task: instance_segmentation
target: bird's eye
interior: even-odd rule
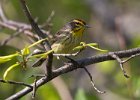
[[[78,23],[75,23],[76,28],[77,27],[82,26]]]

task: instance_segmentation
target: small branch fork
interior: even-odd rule
[[[121,71],[122,69],[123,74],[126,78],[130,78],[129,77],[126,72],[123,66],[123,64],[127,62],[131,59],[137,56],[140,56],[140,53],[133,55],[132,55],[128,58],[124,60],[123,60],[113,52],[110,52],[109,54],[112,58],[116,59],[116,60],[120,65]]]
[[[75,66],[83,68],[89,77],[90,79],[90,81],[94,89],[94,88],[96,92],[101,94],[105,93],[105,91],[101,91],[95,85],[93,81],[93,79],[91,74],[86,67],[83,67],[82,65],[78,64],[78,62],[75,61],[74,59],[71,58],[68,56],[64,56],[71,61],[71,63],[73,63]],[[77,53],[79,53],[78,51]],[[76,55],[73,55],[76,56]],[[75,54],[76,54],[76,53]]]
[[[97,87],[96,87],[94,82],[93,81],[92,75],[90,73],[85,66],[84,68],[83,66],[84,71],[85,70],[89,77],[92,85],[95,90],[99,93],[102,94],[106,92],[104,91],[99,90]]]

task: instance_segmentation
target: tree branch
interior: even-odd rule
[[[46,35],[42,32],[44,31],[40,31],[42,30],[38,27],[38,25],[34,20],[32,17],[30,12],[29,11],[25,1],[24,0],[20,0],[22,7],[23,10],[31,25],[33,29],[40,38],[42,39],[46,38]],[[51,77],[52,71],[52,65],[53,55],[51,52],[48,56],[46,62],[47,60],[46,69],[46,75],[49,77]],[[47,40],[43,42],[45,42],[44,48],[45,46],[46,51],[51,50],[51,46]]]
[[[83,66],[87,67],[85,66],[89,65],[102,62],[112,60],[116,60],[110,56],[110,53],[106,53],[108,54],[103,54],[97,55],[90,57],[85,58],[78,60],[77,61],[78,64],[82,66],[76,66],[71,62],[67,63],[63,66],[55,70],[53,70],[52,75],[50,78],[46,77],[43,77],[36,82],[36,88],[40,87],[41,86],[50,81],[56,77],[62,75],[62,74],[70,72],[79,68],[83,68],[81,67]],[[115,54],[120,58],[124,58],[129,57],[133,58],[135,56],[131,57],[133,55],[138,55],[140,52],[140,48],[135,48],[133,49],[125,50],[113,52],[110,52]],[[14,99],[18,99],[22,97],[32,91],[34,89],[32,89],[28,87],[25,88],[17,93],[15,94],[14,94],[8,98],[6,99],[9,100]],[[34,84],[31,84],[31,86],[34,86]]]

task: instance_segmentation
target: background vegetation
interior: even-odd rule
[[[85,20],[92,28],[89,29],[85,32],[84,41],[89,42],[95,42],[99,44],[101,48],[108,49],[106,50],[113,51],[122,50],[131,48],[138,47],[140,42],[140,9],[140,1],[136,0],[27,0],[28,6],[33,16],[38,19],[38,23],[41,24],[49,17],[53,10],[55,14],[52,20],[53,25],[51,29],[52,34],[56,33],[63,25],[73,19],[78,18]],[[108,93],[102,94],[98,94],[92,87],[88,78],[87,74],[82,69],[69,73],[63,75],[53,80],[47,84],[38,89],[36,96],[36,100],[72,100],[70,99],[79,100],[111,100],[113,97],[113,100],[140,100],[140,72],[139,67],[140,63],[139,61],[139,57],[137,57],[125,64],[125,68],[130,77],[131,78],[127,79],[123,75],[118,63],[115,61],[109,61],[101,63],[94,65],[90,65],[88,68],[92,75],[96,86],[102,90],[104,90]],[[2,5],[3,5],[5,13],[8,19],[20,22],[29,23],[25,17],[20,5],[19,0],[4,0]],[[21,81],[27,83],[32,83],[34,79],[29,77],[34,74],[40,73],[44,73],[43,66],[39,68],[30,68],[30,65],[25,71],[20,67],[10,72],[8,79],[12,80]],[[0,56],[10,54],[25,47],[25,46],[29,44],[26,35],[21,35],[11,40],[7,45],[0,46]],[[23,86],[0,83],[0,99],[6,98],[24,88]],[[16,33],[6,28],[0,27],[0,42],[4,41],[10,35]],[[93,55],[100,53],[87,48],[82,54],[74,59],[76,59]],[[16,58],[15,61],[11,61],[8,63],[0,65],[0,75],[1,79],[5,70],[12,64],[16,62]],[[31,100],[31,94],[29,94],[24,97],[20,100]],[[54,65],[60,65],[59,62],[61,61],[56,61]]]

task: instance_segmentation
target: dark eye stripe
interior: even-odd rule
[[[86,24],[83,20],[77,19],[76,19],[72,21],[82,25],[86,25]]]
[[[76,21],[76,25],[81,25],[81,23],[77,22]],[[82,25],[83,25],[83,24],[82,23]]]

